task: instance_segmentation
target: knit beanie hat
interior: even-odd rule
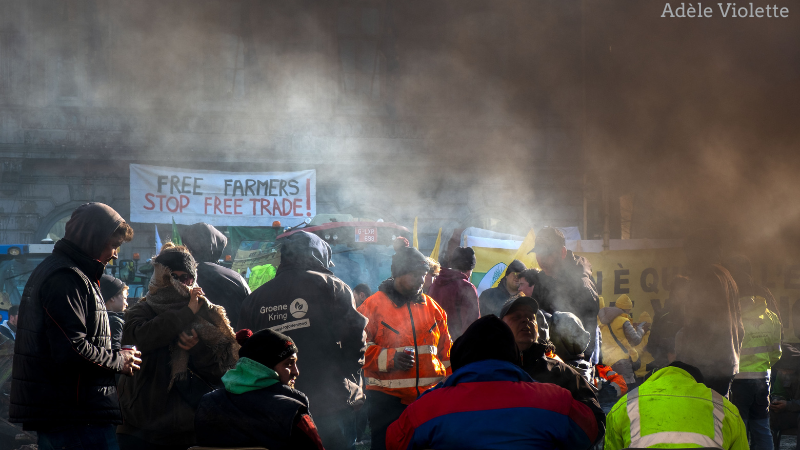
[[[417,271],[427,273],[429,270],[429,265],[426,257],[420,252],[416,248],[410,247],[407,239],[403,237],[398,237],[393,244],[395,250],[395,254],[392,258],[391,271],[392,277],[397,277]]]
[[[236,340],[241,346],[239,353],[239,358],[247,358],[255,361],[271,369],[285,359],[298,352],[296,345],[291,338],[283,334],[270,329],[264,329],[254,334],[250,329],[242,329],[236,333]]]
[[[100,282],[101,294],[104,300],[104,301],[108,301],[112,298],[118,294],[124,289],[125,285],[123,281],[112,276],[107,274],[101,276]]]
[[[643,312],[639,315],[638,322],[644,322],[651,323],[652,325],[653,320],[650,315],[650,314],[645,311],[646,312]]]
[[[527,269],[527,268],[523,262],[519,260],[515,259],[510,263],[505,272],[504,276],[507,276],[512,273],[516,273],[521,272]]]
[[[632,301],[631,301],[630,297],[626,294],[622,294],[616,301],[615,305],[617,308],[624,309],[632,309],[633,307]]]
[[[196,271],[197,265],[192,255],[187,251],[176,248],[169,248],[162,251],[154,260],[154,261],[163,265],[174,271],[181,271],[186,272],[196,279]]]
[[[491,359],[506,361],[519,365],[521,361],[519,352],[512,330],[494,314],[482,317],[471,324],[460,338],[456,340],[452,347],[451,354],[451,364],[454,371],[470,363]]]
[[[476,265],[476,258],[474,250],[470,247],[456,247],[454,250],[449,262],[452,269],[466,272],[474,269]]]

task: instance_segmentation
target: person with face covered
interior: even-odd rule
[[[364,403],[359,376],[365,345],[364,330],[367,320],[356,310],[353,293],[349,287],[331,272],[331,247],[317,235],[299,231],[281,239],[281,260],[275,278],[255,290],[242,304],[239,327],[254,330],[270,329],[290,336],[304,353],[304,375],[297,383],[297,388],[306,394],[314,408],[316,424],[323,443],[328,450],[354,448],[356,436],[353,409]]]
[[[238,320],[242,302],[251,292],[247,282],[235,271],[217,264],[227,244],[227,239],[224,234],[211,225],[204,223],[196,223],[185,228],[181,233],[182,242],[189,250],[198,264],[197,269],[197,283],[208,298],[213,299],[215,303],[224,308],[234,330],[238,330]]]
[[[145,298],[127,310],[123,328],[122,345],[133,345],[142,352],[142,371],[135,377],[126,377],[119,381],[119,397],[125,423],[116,429],[121,450],[134,449],[175,450],[184,449],[196,443],[194,424],[195,410],[202,396],[218,385],[223,374],[236,365],[238,345],[223,308],[210,302],[196,283],[197,273],[195,260],[186,248],[167,243],[153,260],[154,271]]]
[[[23,424],[24,430],[37,430],[39,449],[64,448],[117,449],[113,426],[122,422],[115,384],[115,372],[131,375],[139,369],[138,353],[132,350],[112,350],[109,322],[99,284],[106,264],[116,258],[119,246],[133,238],[133,230],[116,211],[103,203],[88,203],[76,208],[66,225],[64,238],[55,243],[53,253],[38,265],[27,282],[21,303],[16,338],[10,404],[10,421]]]
[[[315,424],[310,415],[308,398],[294,387],[299,374],[298,361],[298,348],[290,337],[269,329],[262,330],[254,334],[248,328],[238,331],[236,338],[241,345],[237,366],[222,377],[224,387],[207,394],[201,399],[195,419],[195,425],[199,445],[211,447],[263,447],[273,450],[287,449],[312,450],[323,449]]]
[[[383,282],[376,293],[368,298],[359,308],[360,312],[369,319],[366,329],[368,344],[364,365],[366,380],[368,414],[372,438],[371,446],[373,450],[386,448],[386,431],[389,425],[425,390],[435,385],[450,373],[450,353],[451,343],[446,313],[433,299],[421,292],[425,277],[429,269],[427,260],[418,250],[408,245],[408,241],[402,237],[395,240],[391,269],[392,277]]]

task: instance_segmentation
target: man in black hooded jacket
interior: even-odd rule
[[[242,302],[251,293],[248,285],[238,273],[232,270],[221,266],[216,263],[221,256],[227,243],[227,239],[224,234],[211,225],[204,223],[196,223],[186,228],[181,234],[182,241],[192,254],[198,264],[197,271],[197,283],[203,290],[207,298],[212,302],[224,308],[234,331],[239,329],[237,324]]]
[[[64,238],[56,243],[53,252],[32,273],[24,290],[20,310],[13,368],[10,413],[11,422],[23,423],[24,430],[37,430],[39,449],[63,448],[117,449],[117,444],[114,425],[123,423],[115,385],[115,373],[133,374],[139,367],[141,354],[130,350],[112,350],[108,318],[99,284],[105,265],[117,256],[117,247],[133,238],[133,230],[115,210],[101,203],[88,203],[77,208],[66,225]]]
[[[238,326],[256,331],[268,328],[291,337],[304,352],[304,375],[297,383],[297,388],[306,394],[314,411],[314,420],[326,449],[352,448],[355,441],[355,429],[349,404],[360,397],[360,382],[356,382],[363,360],[365,349],[365,327],[368,320],[356,310],[353,294],[349,287],[330,271],[331,247],[316,235],[299,230],[282,240],[281,259],[275,278],[258,288],[243,301]]]

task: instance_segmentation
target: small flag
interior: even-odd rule
[[[511,264],[515,259],[521,261],[528,268],[538,268],[538,263],[535,257],[535,254],[529,252],[534,248],[535,240],[535,233],[533,229],[531,229],[521,244],[514,256],[507,262],[506,266]],[[497,287],[502,277],[502,276],[495,281],[492,287]]]
[[[175,222],[173,216],[172,221],[172,243],[179,246],[182,245],[182,241],[178,231],[177,226]]]
[[[155,242],[156,250],[155,254],[158,255],[160,252],[162,245],[157,226],[157,224],[154,224],[155,230]]]
[[[415,248],[419,248],[417,231],[418,227],[418,219],[419,218],[415,217],[414,222],[413,232],[412,241],[412,246]]]
[[[442,228],[439,228],[439,231],[435,242],[434,247],[430,256],[433,260],[438,261],[439,259],[439,250],[441,243]]]

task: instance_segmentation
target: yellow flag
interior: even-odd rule
[[[507,266],[516,259],[524,263],[527,268],[539,268],[534,253],[528,253],[534,248],[535,240],[535,233],[533,229],[531,229],[512,258],[506,262],[506,266]],[[492,287],[497,287],[502,277],[499,277],[495,282]]]
[[[418,236],[417,232],[418,228],[418,219],[419,218],[415,217],[414,222],[412,242],[412,247],[417,248],[419,247],[418,242]]]
[[[435,242],[434,247],[430,256],[433,260],[438,261],[439,259],[439,249],[441,244],[441,240],[442,228],[439,228],[439,231]]]

